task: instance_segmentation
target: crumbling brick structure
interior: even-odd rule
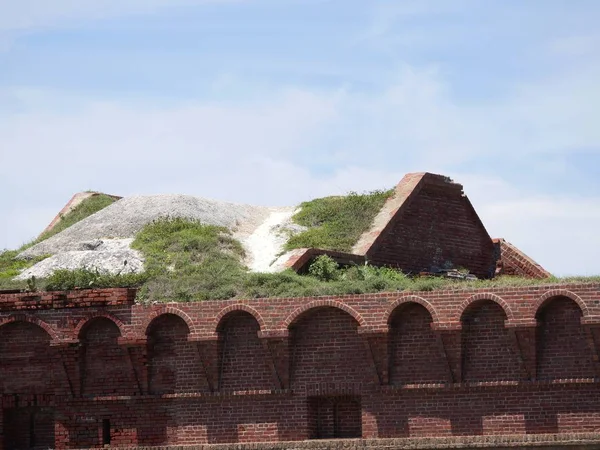
[[[363,264],[367,262],[372,265],[394,267],[408,274],[437,273],[450,269],[460,269],[480,278],[492,278],[498,275],[516,275],[529,278],[547,279],[552,275],[515,246],[503,239],[492,239],[489,235],[465,193],[461,184],[456,183],[446,176],[423,172],[406,174],[398,184],[375,218],[369,229],[362,234],[350,253],[312,248],[295,249],[287,254],[286,267],[303,273],[315,257],[322,254],[328,255],[342,265]]]
[[[468,442],[481,447],[512,448],[549,444],[561,449],[572,443],[598,449],[600,445],[600,283],[554,285],[311,298],[237,300],[143,306],[133,303],[134,291],[125,289],[86,290],[66,292],[0,294],[0,432],[2,449],[188,445],[262,442],[265,448],[317,448],[321,439],[338,439],[348,448],[440,448],[465,447]],[[347,438],[365,438],[349,445]]]

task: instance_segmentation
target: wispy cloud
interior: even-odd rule
[[[123,16],[154,13],[163,9],[189,5],[196,5],[210,3],[229,3],[242,0],[95,0],[55,0],[51,1],[39,0],[0,0],[0,32],[13,31],[30,31],[42,28],[49,28],[57,26],[66,26],[81,25],[82,22]]]
[[[600,67],[594,48],[597,9],[550,0],[542,8],[519,2],[475,2],[471,0],[391,1],[295,0],[284,4],[273,0],[252,0],[221,13],[221,8],[204,8],[211,0],[55,1],[0,2],[0,38],[24,34],[24,39],[11,49],[8,39],[0,62],[10,68],[0,76],[0,216],[11,218],[0,222],[0,247],[15,246],[37,234],[75,190],[96,189],[124,195],[165,192],[186,193],[240,202],[287,205],[317,196],[393,186],[407,171],[424,170],[448,174],[462,183],[492,235],[506,237],[556,274],[593,273],[598,243],[600,188],[596,170],[600,160],[600,130],[595,123],[600,103]],[[116,27],[88,27],[92,22],[125,17]],[[42,42],[31,32],[49,29]]]
[[[346,90],[273,89],[264,98],[225,103],[191,100],[167,106],[159,104],[72,98],[25,89],[19,97],[24,112],[6,114],[0,126],[0,139],[7,149],[19,150],[3,153],[0,177],[10,190],[21,187],[24,172],[28,179],[48,180],[48,174],[60,174],[60,183],[46,182],[43,192],[31,187],[27,190],[46,198],[65,199],[75,191],[92,188],[120,194],[167,192],[179,192],[243,202],[267,204],[293,204],[310,197],[391,186],[407,171],[426,169],[456,175],[474,201],[491,233],[514,241],[551,270],[559,273],[588,272],[592,254],[586,239],[595,239],[592,230],[600,227],[599,196],[578,197],[541,195],[538,190],[518,188],[502,177],[493,174],[495,161],[519,156],[525,165],[556,152],[566,154],[580,145],[600,152],[600,137],[593,121],[585,119],[600,98],[590,73],[559,81],[552,79],[515,90],[509,99],[466,106],[452,97],[449,87],[436,69],[403,68],[394,82],[378,93],[368,94]],[[8,245],[22,241],[43,225],[33,218],[30,224],[4,230]],[[481,171],[479,177],[461,168],[475,161],[486,161],[492,169]],[[579,259],[566,265],[562,255],[574,253],[576,247]],[[554,240],[553,251],[545,250],[542,242]],[[234,78],[227,78],[228,87],[236,83]],[[39,201],[40,208],[46,208],[46,200]],[[559,84],[562,94],[554,94]]]

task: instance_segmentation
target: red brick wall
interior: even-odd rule
[[[487,381],[518,380],[522,377],[517,356],[514,352],[510,341],[509,330],[505,328],[504,323],[506,319],[506,315],[501,306],[492,301],[484,300],[470,305],[462,316],[462,368],[464,381]]]
[[[367,259],[375,265],[385,264],[400,267],[404,272],[418,273],[422,271],[429,271],[434,267],[443,268],[445,264],[451,264],[454,268],[462,267],[466,268],[479,277],[488,278],[494,276],[495,264],[494,245],[467,198],[462,195],[462,187],[456,184],[427,182],[410,203],[404,206],[393,224],[382,235],[374,248],[368,251]]]
[[[522,277],[542,279],[550,277],[552,275],[536,262],[512,244],[501,238],[493,239],[497,261],[496,275],[513,275]]]
[[[581,323],[581,311],[575,302],[567,298],[558,297],[552,300],[542,307],[537,316],[540,323],[538,330],[538,363],[537,374],[539,379],[576,378],[594,377],[593,356],[588,346]]]
[[[582,432],[596,432],[600,426],[600,415],[598,411],[598,387],[594,385],[559,385],[541,384],[537,386],[508,387],[504,386],[470,388],[393,391],[363,398],[363,408],[375,415],[379,437],[465,436],[552,433],[564,433],[568,430]]]
[[[80,360],[82,365],[81,372],[82,391],[83,395],[135,395],[135,383],[129,365],[127,349],[117,344],[121,333],[115,323],[106,318],[96,318],[89,322],[80,334],[80,341],[82,342]]]
[[[357,331],[357,322],[345,312],[335,308],[318,308],[307,313],[292,326],[292,361],[291,370],[292,388],[312,392],[319,389],[318,385],[323,382],[329,383],[335,386],[347,385],[354,386],[366,386],[373,382],[374,375],[368,364],[367,353],[364,345]]]
[[[267,390],[274,389],[273,376],[268,361],[267,351],[261,343],[258,337],[259,325],[254,317],[248,313],[243,311],[229,314],[222,322],[220,329],[221,336],[220,345],[220,389],[224,391]]]
[[[301,440],[316,436],[317,419],[321,422],[319,436],[420,439],[427,436],[443,439],[478,436],[551,434],[596,433],[600,444],[600,389],[598,361],[600,338],[600,283],[405,293],[386,293],[314,298],[235,300],[143,306],[133,304],[127,295],[110,305],[105,299],[115,293],[95,290],[101,297],[94,299],[88,291],[62,293],[69,303],[29,303],[13,293],[8,301],[0,294],[0,303],[14,308],[0,310],[0,449],[12,448],[11,439],[29,445],[32,411],[46,411],[32,431],[37,443],[53,440],[55,449],[102,446],[103,420],[109,421],[111,446],[189,445],[215,443]],[[40,298],[60,298],[58,293],[41,293]]]
[[[188,327],[182,319],[175,315],[165,314],[153,320],[148,329],[148,366],[149,392],[155,394],[166,394],[180,392],[186,392],[207,391],[207,386],[203,379],[197,375],[200,370],[200,363],[195,345],[188,341],[189,331]]]
[[[448,371],[443,358],[442,351],[434,331],[431,327],[432,319],[430,314],[422,305],[410,303],[396,309],[390,325],[390,384],[397,385],[412,383],[443,382],[448,381]]]
[[[48,394],[53,393],[58,380],[57,365],[49,346],[50,336],[37,325],[27,322],[12,322],[0,328],[0,386],[1,392],[16,392],[26,394]]]

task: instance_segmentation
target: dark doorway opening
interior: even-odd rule
[[[105,445],[110,445],[111,441],[111,426],[110,419],[103,419],[102,422],[102,444]]]
[[[4,450],[17,450],[46,449],[55,447],[55,426],[54,413],[52,409],[41,407],[24,407],[22,408],[12,408],[3,410]]]
[[[316,396],[308,398],[308,412],[310,439],[356,438],[362,437],[362,425],[360,397],[354,396]]]

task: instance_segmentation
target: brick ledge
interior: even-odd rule
[[[498,450],[520,448],[537,449],[587,449],[591,450],[600,448],[600,432],[594,433],[539,434],[527,435],[507,435],[473,436],[406,438],[358,439],[318,440],[276,442],[215,444],[161,446],[151,447],[129,447],[141,450],[275,450],[326,450],[341,449],[345,450],[386,449],[402,450],[465,449],[489,448]]]

